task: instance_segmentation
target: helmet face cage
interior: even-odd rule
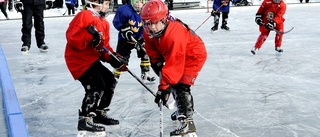
[[[131,0],[131,4],[134,9],[136,12],[140,12],[141,11],[141,7],[136,7],[135,4],[139,1],[141,1],[143,5],[144,4],[146,3],[146,0]]]
[[[280,3],[282,1],[280,0],[273,0],[274,3]]]
[[[96,7],[94,6],[98,6],[102,7],[103,2],[106,1],[110,1],[110,3],[109,7],[112,7],[110,6],[113,1],[114,0],[86,0],[86,4],[90,6],[92,8]]]
[[[163,34],[165,29],[166,29],[168,21],[168,19],[164,18],[163,19],[156,22],[146,21],[145,21],[143,26],[144,30],[151,38],[163,36],[161,35]],[[154,32],[154,31],[150,29],[151,25],[159,25],[159,23],[162,23],[163,24],[163,28],[157,32]]]
[[[101,7],[100,8],[100,12],[99,13],[100,15],[105,17],[111,14],[111,10],[113,5],[112,2],[113,4],[113,0],[86,0],[87,6],[93,8],[97,6]],[[104,12],[101,11],[103,6],[103,2],[105,1],[109,1],[109,8]]]

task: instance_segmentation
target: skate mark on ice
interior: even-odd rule
[[[199,116],[213,125],[222,130],[225,131],[230,134],[236,137],[241,137],[239,136],[235,133],[234,133],[231,131],[229,131],[231,130],[220,126],[212,121],[213,120],[208,119],[203,116],[196,110],[194,112],[198,114]]]
[[[277,94],[284,93],[284,91],[280,91],[272,93],[262,96],[264,97],[262,98],[266,98],[265,99],[269,97]]]

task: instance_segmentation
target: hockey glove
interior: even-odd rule
[[[122,37],[128,41],[130,42],[134,42],[133,38],[132,40],[133,36],[133,33],[130,26],[127,24],[126,24],[121,27],[120,28],[120,32]]]
[[[217,13],[214,9],[213,11],[212,9],[211,16],[216,16],[217,14],[215,13]]]
[[[269,30],[273,30],[276,25],[276,24],[273,20],[269,20],[269,21],[266,25],[265,23],[265,28]]]
[[[78,0],[77,2],[76,0],[75,8],[78,8],[79,6]]]
[[[114,52],[115,53],[111,53],[114,55],[110,55],[110,60],[109,62],[112,67],[120,71],[127,71],[128,69],[127,67],[128,61],[119,54],[118,54]]]
[[[229,1],[230,0],[223,0],[225,1],[221,1],[221,5],[226,6],[228,5]]]
[[[166,105],[168,100],[169,100],[170,94],[173,90],[173,88],[169,85],[164,85],[166,86],[162,85],[159,85],[158,89],[159,89],[156,94],[155,103],[159,104],[159,101],[162,100],[163,105]]]
[[[15,1],[14,3],[14,7],[17,12],[22,12],[24,10],[23,3],[20,1]]]
[[[46,6],[45,10],[46,9],[47,10],[51,9],[53,5],[53,1],[51,0],[46,0],[45,4]]]
[[[101,47],[101,43],[103,47],[104,42],[102,38],[101,37],[102,33],[98,32],[95,26],[91,25],[92,26],[89,26],[87,30],[88,30],[88,32],[92,35],[93,39],[92,41],[93,47],[97,48],[100,44]]]
[[[145,48],[145,43],[143,38],[141,38],[136,42],[135,47],[136,51],[137,49],[138,58],[140,58],[146,55],[146,52],[144,46]]]
[[[255,18],[255,22],[260,26],[263,25],[262,15],[257,13]]]

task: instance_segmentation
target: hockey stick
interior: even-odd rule
[[[163,137],[163,112],[162,101],[160,100],[158,104],[158,105],[160,109],[160,137]]]
[[[285,34],[290,32],[295,28],[293,27],[287,31],[280,31],[276,29],[275,28],[270,31],[274,31],[278,34]],[[263,26],[265,26],[265,23],[262,23]]]
[[[206,18],[206,20],[202,22],[203,23],[199,25],[195,30],[195,31],[199,29],[211,16],[211,13],[210,16]],[[221,7],[217,7],[219,8],[215,11],[213,12],[216,12],[220,10],[220,8],[224,5],[219,6]]]
[[[199,29],[211,16],[210,14],[209,17],[208,16],[204,22],[201,22],[203,23],[199,25],[195,30],[195,31]]]
[[[68,9],[66,9],[66,11],[62,14],[63,16],[67,13]]]
[[[294,28],[293,26],[292,28],[286,31],[280,31],[276,29],[273,29],[276,33],[281,34],[285,34],[291,32]]]
[[[156,94],[148,87],[144,84],[142,80],[141,80],[132,72],[128,69],[127,71],[142,85],[144,87],[155,97],[156,97]],[[116,60],[117,58],[117,61],[121,62],[119,58],[113,54],[104,46],[103,49],[104,50],[111,56],[113,56]],[[169,107],[166,103],[165,105],[168,109],[172,109],[174,108],[169,108]]]

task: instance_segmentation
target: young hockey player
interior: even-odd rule
[[[115,69],[126,71],[126,63],[122,60],[121,56],[117,55],[109,45],[110,35],[110,25],[105,18],[109,11],[109,0],[92,0],[87,2],[88,8],[78,13],[70,23],[66,33],[67,45],[66,43],[65,56],[66,64],[74,79],[80,81],[85,90],[85,95],[82,102],[81,110],[79,110],[78,130],[83,131],[100,132],[105,130],[105,128],[94,123],[100,123],[106,125],[115,125],[119,124],[119,121],[108,117],[107,112],[113,96],[116,83],[113,73],[100,62],[101,61],[110,63]]]
[[[230,9],[230,1],[228,0],[214,0],[213,5],[213,9],[211,13],[211,14],[214,18],[214,25],[211,29],[211,31],[215,31],[218,30],[219,21],[220,17],[220,13],[222,13],[222,22],[221,29],[228,30],[229,30],[229,27],[227,26],[228,16]]]
[[[177,114],[176,118],[179,120],[180,124],[175,130],[170,133],[171,136],[179,136],[189,134],[195,134],[196,130],[193,120],[194,105],[190,87],[194,85],[195,80],[197,77],[206,60],[207,54],[204,44],[200,37],[184,23],[181,20],[172,18],[168,13],[168,7],[160,0],[151,0],[144,5],[141,11],[141,15],[144,25],[144,30],[145,46],[147,53],[150,57],[151,65],[154,71],[160,78],[160,82],[156,96],[155,101],[157,104],[161,100],[165,105],[167,102],[170,94],[172,93],[177,105]]]
[[[65,4],[67,8],[68,12],[69,17],[71,15],[75,15],[75,5],[77,4],[77,0],[65,0]]]
[[[145,52],[144,47],[144,40],[142,35],[143,33],[142,21],[140,15],[140,11],[142,7],[145,2],[145,0],[131,0],[131,4],[127,4],[120,7],[117,11],[114,17],[113,22],[114,27],[119,31],[118,36],[118,42],[116,52],[118,53],[128,60],[129,60],[131,52],[131,50],[135,48],[137,51],[138,58],[142,59],[141,60],[140,66],[141,70],[141,78],[150,82],[151,82],[155,81],[155,77],[154,77],[149,73],[150,63],[149,58]],[[119,70],[114,70],[114,74],[116,78],[119,78],[121,74]]]
[[[23,43],[21,48],[21,52],[24,53],[28,53],[31,47],[31,36],[32,28],[34,25],[35,31],[35,35],[37,47],[39,48],[40,52],[46,52],[48,51],[48,47],[45,43],[44,41],[45,37],[45,28],[43,18],[44,20],[44,15],[43,15],[46,5],[45,0],[15,0],[14,3],[14,8],[15,8],[17,12],[21,12],[22,16],[22,30],[21,28],[22,35],[21,39]],[[34,21],[31,20],[33,19]]]
[[[269,35],[270,31],[275,29],[279,31],[283,31],[284,29],[284,23],[285,19],[283,17],[286,11],[286,4],[281,0],[264,0],[257,12],[256,15],[255,21],[259,26],[260,34],[255,44],[255,45],[251,51],[252,54],[255,55],[257,50],[259,50]],[[275,51],[279,53],[283,52],[283,50],[281,49],[283,34],[280,34],[276,33],[275,38]]]

